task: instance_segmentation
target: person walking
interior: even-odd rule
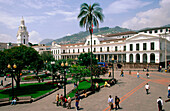
[[[67,103],[68,101],[68,109],[71,109],[71,99],[68,95]]]
[[[75,102],[76,110],[76,111],[79,110],[79,99],[80,101],[79,96],[76,96]]]
[[[170,85],[169,83],[168,90],[168,98],[170,98]]]
[[[122,68],[120,76],[122,76],[123,78],[124,74],[123,70]]]
[[[137,73],[137,78],[139,78],[139,70]]]
[[[3,86],[3,80],[1,80],[1,86]]]
[[[120,101],[119,97],[115,96],[115,107],[116,111],[118,109],[120,109],[119,103]]]
[[[148,79],[149,77],[149,73],[147,71],[146,75]]]
[[[62,107],[63,105],[63,100],[64,98],[62,94],[61,94],[60,98],[61,102],[60,103]]]
[[[56,97],[56,103],[58,107],[59,105],[59,94],[57,94]]]
[[[111,95],[109,95],[108,101],[109,107],[110,105],[110,110],[113,109],[113,97],[112,99]]]
[[[157,100],[158,107],[158,111],[162,111],[163,103],[163,101],[160,96]]]
[[[145,86],[146,92],[146,94],[149,94],[149,91],[150,87],[148,83],[147,82]]]

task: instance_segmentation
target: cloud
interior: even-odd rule
[[[9,36],[11,35],[4,34],[0,34],[0,42],[10,43],[8,42],[16,43],[17,42],[17,38],[15,37]]]
[[[29,42],[34,43],[32,44],[36,44],[42,41],[43,40],[40,35],[39,32],[33,31],[32,30],[29,34]]]
[[[150,4],[152,2],[143,2],[140,0],[117,0],[115,1],[108,6],[104,11],[104,13],[109,14],[117,14],[127,12],[130,10],[144,7],[145,6]]]
[[[6,25],[8,27],[6,28],[12,29],[16,29],[20,24],[21,17],[17,17],[13,16],[12,15],[5,12],[0,11],[0,23],[2,23]],[[25,17],[24,18],[26,23],[30,23],[37,22],[38,21],[39,22],[43,22],[47,17],[48,19],[48,16],[44,17],[46,16],[27,16]]]
[[[22,0],[23,4],[22,5],[26,7],[37,9],[41,9],[47,7],[59,7],[63,5],[63,1],[61,0]]]
[[[58,9],[60,10],[55,10],[50,12],[46,12],[44,13],[50,16],[54,16],[58,14],[61,15],[62,15],[66,18],[63,18],[63,21],[70,21],[78,19],[77,18],[77,17],[79,10],[77,10],[70,12],[72,11],[66,11],[62,10]]]
[[[168,24],[170,23],[170,13],[169,8],[170,4],[170,0],[162,0],[161,2],[160,0],[159,6],[160,4],[160,8],[151,9],[147,11],[138,13],[137,12],[136,16],[126,21],[122,24],[122,28],[123,27],[134,29],[140,29],[148,27],[156,27]]]

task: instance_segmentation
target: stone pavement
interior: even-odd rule
[[[161,96],[164,101],[168,98],[167,97],[167,88],[170,83],[170,73],[150,72],[150,79],[147,79],[145,74],[147,73],[145,72],[139,72],[140,74],[140,78],[137,78],[136,73],[137,72],[132,72],[131,76],[130,74],[129,76],[129,72],[125,71],[125,75],[124,77],[120,77],[120,71],[115,71],[115,77],[120,81],[116,85],[109,88],[107,87],[102,88],[101,91],[89,96],[86,98],[81,100],[80,103],[80,107],[82,111],[108,111],[109,109],[107,102],[108,96],[111,95],[113,97],[117,95],[121,100],[120,107],[121,107],[120,111],[157,111],[157,105],[156,101],[159,96]],[[63,94],[63,89],[60,89],[54,93],[42,99],[37,101],[30,104],[18,104],[14,106],[4,106],[0,107],[0,111],[33,111],[31,110],[40,111],[65,111],[69,110],[71,111],[75,111],[75,103],[73,100],[72,105],[73,109],[69,109],[63,108],[60,106],[58,107],[53,103],[55,100],[56,93]],[[146,96],[146,92],[144,86],[146,82],[148,82],[151,88],[150,90],[150,94]],[[170,102],[165,103],[165,101],[164,104],[163,109],[165,109],[165,111],[169,111],[170,109]],[[67,91],[71,90],[73,88],[73,84],[68,84],[67,87]]]

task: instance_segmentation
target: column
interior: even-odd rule
[[[104,63],[105,61],[105,54],[103,55],[104,57]]]

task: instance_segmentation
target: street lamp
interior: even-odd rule
[[[54,87],[54,73],[53,75],[54,70],[53,67],[54,69],[53,65],[55,64],[55,61],[52,61],[51,64],[52,70],[51,68],[52,72],[51,70],[52,79],[52,83]]]
[[[12,99],[14,99],[14,91],[13,78],[13,70],[11,69],[11,65],[9,63],[7,67],[11,72],[12,74],[11,73],[12,77]],[[14,64],[13,67],[15,70],[17,68],[16,64]]]
[[[66,98],[66,69],[68,65],[67,61],[65,64],[62,62],[61,65],[64,69],[64,98]]]
[[[112,56],[112,61],[113,65],[112,70],[112,74],[113,78],[112,78],[114,81],[114,58]]]

